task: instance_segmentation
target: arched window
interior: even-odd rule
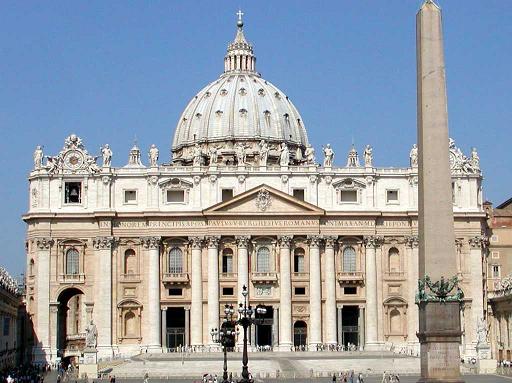
[[[343,271],[346,272],[355,272],[356,270],[356,252],[354,248],[352,247],[346,247],[343,251]]]
[[[390,327],[390,333],[393,334],[400,334],[402,333],[401,324],[401,315],[398,309],[394,308],[390,313],[389,315]]]
[[[125,251],[124,258],[124,273],[127,274],[136,274],[137,272],[137,265],[136,254],[134,250],[133,249],[129,249]]]
[[[295,273],[304,272],[304,268],[305,252],[303,248],[297,247],[294,251],[294,271]]]
[[[268,247],[260,247],[257,252],[256,266],[256,271],[259,272],[269,272],[270,270],[270,251]]]
[[[79,272],[79,253],[76,249],[72,248],[74,249],[69,249],[66,253],[66,274],[70,275],[71,274],[75,275],[80,273]]]
[[[30,259],[29,266],[29,275],[32,276],[34,275],[34,259]]]
[[[222,253],[222,272],[225,273],[232,273],[233,271],[233,250],[230,248],[225,248]]]
[[[183,271],[183,253],[181,249],[177,247],[174,247],[170,250],[169,255],[169,263],[168,261],[169,269],[169,273],[182,273]]]
[[[388,260],[389,272],[400,272],[400,258],[398,249],[394,247],[392,247],[388,252]]]
[[[130,311],[125,314],[124,322],[125,334],[128,337],[137,335],[137,321],[135,313],[132,311]]]

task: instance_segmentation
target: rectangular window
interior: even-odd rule
[[[81,203],[81,182],[65,182],[65,191],[64,202],[67,204],[76,204]]]
[[[137,191],[135,190],[125,190],[124,193],[124,203],[127,204],[136,204],[137,202]]]
[[[306,295],[306,288],[304,287],[295,287],[294,290],[294,294],[297,295]]]
[[[344,294],[347,295],[357,295],[357,287],[344,287]]]
[[[229,200],[233,198],[233,189],[222,189],[222,194],[221,199],[222,197],[222,202],[228,201]]]
[[[222,262],[222,272],[225,273],[232,273],[233,271],[233,256],[231,255],[223,255]]]
[[[180,288],[171,288],[167,291],[169,292],[169,296],[182,296],[182,289]]]
[[[304,272],[304,256],[302,255],[294,255],[294,271],[295,273],[299,273]]]
[[[234,294],[234,288],[232,287],[223,287],[222,290],[222,295],[227,296],[233,296]]]
[[[167,190],[166,197],[167,195],[167,203],[183,203],[185,200],[185,191],[183,190]]]
[[[500,265],[492,265],[492,278],[499,278],[500,276]]]
[[[303,201],[305,200],[305,190],[303,189],[294,189],[293,192],[293,197],[297,199]]]
[[[386,202],[389,204],[398,204],[399,202],[399,191],[397,190],[387,190],[386,193]]]
[[[355,190],[341,190],[340,193],[340,199],[342,203],[357,203],[358,201],[357,191]]]
[[[492,251],[491,253],[491,257],[494,259],[498,259],[500,258],[500,254],[499,251]]]
[[[8,336],[10,332],[10,318],[8,317],[4,317],[3,330],[3,336]]]

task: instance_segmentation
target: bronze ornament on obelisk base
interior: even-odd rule
[[[449,141],[441,10],[433,0],[425,0],[417,14],[417,103],[419,166],[419,190],[418,209],[419,243],[419,276],[417,300],[419,307],[419,337],[421,356],[421,375],[420,382],[463,382],[460,373],[460,356],[459,347],[461,339],[460,308],[463,293],[458,287],[450,168],[449,163]]]

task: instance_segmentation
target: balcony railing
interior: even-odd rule
[[[340,271],[342,272],[337,272],[337,279],[339,283],[350,284],[356,284],[363,283],[365,278],[365,273],[361,271]]]
[[[236,280],[237,278],[237,273],[231,272],[223,272],[220,274],[220,278],[224,280]]]
[[[406,279],[405,278],[405,272],[401,271],[387,271],[389,272],[385,272],[384,275],[385,279],[398,280]]]
[[[292,279],[295,280],[309,280],[309,272],[293,272],[292,275]]]
[[[252,272],[251,277],[251,278],[253,282],[264,283],[272,283],[277,281],[277,273],[275,272]]]
[[[140,274],[130,273],[126,274],[121,274],[121,281],[125,281],[129,282],[140,281]]]
[[[81,273],[82,274],[60,274],[59,279],[60,283],[66,283],[75,284],[79,283],[81,284],[85,282],[85,274]]]
[[[189,273],[164,273],[163,276],[163,282],[169,284],[188,284],[189,282]]]

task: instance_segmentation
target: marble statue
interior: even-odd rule
[[[218,160],[218,155],[219,147],[213,145],[208,148],[208,149],[210,160],[210,166],[215,165],[217,164]]]
[[[148,157],[149,155],[150,165],[152,167],[156,167],[158,166],[157,162],[159,158],[159,150],[156,146],[155,144],[152,144],[149,150]]]
[[[312,144],[307,144],[305,151],[305,155],[306,161],[307,164],[311,165],[316,163],[315,154],[315,149],[310,145]]]
[[[288,166],[289,164],[290,154],[289,149],[286,143],[284,141],[281,145],[280,150],[280,161],[279,161],[281,166]]]
[[[201,166],[202,164],[202,150],[199,144],[197,143],[196,143],[193,150],[193,166]]]
[[[373,165],[373,150],[371,146],[370,145],[366,145],[364,152],[364,159],[365,167],[372,167]]]
[[[97,336],[98,334],[96,326],[93,322],[92,319],[86,329],[86,338],[85,340],[87,349],[88,348],[96,348],[97,344]]]
[[[301,161],[302,163],[303,158],[302,151],[301,147],[297,147],[295,156],[295,160],[300,163]]]
[[[418,167],[418,149],[417,144],[413,144],[413,145],[410,152],[410,166],[413,167]]]
[[[111,148],[110,150],[109,144],[105,144],[101,149],[102,156],[103,162],[103,167],[110,167],[111,165],[112,153],[113,155]]]
[[[323,147],[324,157],[324,161],[323,163],[324,167],[332,167],[333,163],[334,152],[330,144],[327,144],[326,147]]]
[[[477,329],[477,344],[486,344],[488,341],[488,328],[487,321],[482,317],[478,320]]]
[[[475,147],[473,147],[471,152],[471,156],[470,160],[474,170],[479,171],[480,169],[480,160],[479,156]]]
[[[42,164],[43,158],[44,157],[42,147],[39,145],[37,145],[33,155],[34,165],[34,167],[37,171],[38,170],[42,168]]]
[[[46,166],[45,167],[50,175],[56,173],[61,166],[61,157],[59,156],[46,156],[47,160]]]
[[[357,151],[353,145],[350,151],[349,152],[347,159],[347,167],[358,167],[360,166],[359,159]]]
[[[266,141],[265,140],[261,140],[259,144],[259,150],[260,166],[265,166],[267,165],[269,150],[270,150],[268,145]]]
[[[243,143],[237,143],[235,146],[236,156],[238,164],[239,165],[245,165],[246,161],[247,153],[247,148],[245,144]]]

